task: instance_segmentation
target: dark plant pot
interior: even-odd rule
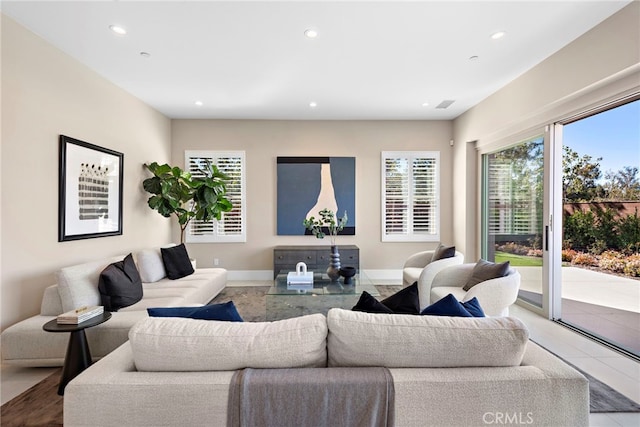
[[[340,275],[345,278],[344,279],[344,285],[348,285],[352,284],[352,278],[356,273],[356,267],[346,266],[340,269]]]

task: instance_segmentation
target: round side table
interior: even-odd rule
[[[85,333],[85,329],[98,325],[107,321],[112,317],[111,312],[105,312],[100,315],[83,322],[76,325],[62,324],[58,324],[56,318],[48,322],[43,326],[44,330],[50,332],[70,332],[70,336],[64,361],[63,371],[58,389],[58,395],[63,396],[66,385],[74,378],[84,370],[90,366],[92,362],[89,348]]]

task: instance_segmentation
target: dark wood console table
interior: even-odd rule
[[[274,279],[281,270],[294,271],[297,263],[302,261],[306,264],[309,271],[325,271],[329,265],[331,249],[329,245],[323,246],[312,245],[304,246],[299,246],[276,246],[274,249],[273,259],[274,271]],[[338,249],[342,266],[354,266],[359,272],[359,248],[354,245],[338,245]]]

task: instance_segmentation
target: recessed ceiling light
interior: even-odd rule
[[[476,55],[474,55],[468,58],[470,59],[468,60],[472,61],[476,61],[480,58]]]
[[[492,39],[495,40],[499,39],[505,36],[506,32],[502,31],[498,31],[494,33],[491,36]]]
[[[307,38],[311,38],[312,39],[317,37],[318,35],[318,34],[317,30],[310,28],[308,29],[306,29],[304,33]]]
[[[127,34],[127,30],[124,28],[120,26],[116,25],[110,25],[109,27],[111,31],[119,35],[125,35]]]
[[[151,54],[147,52],[141,51],[140,54],[141,57],[148,58],[152,55]]]
[[[198,100],[199,101],[195,101],[195,105],[198,106],[203,106],[203,102]]]
[[[317,107],[317,103],[315,102],[310,102],[309,105],[310,108],[315,108]]]
[[[427,102],[425,102],[421,104],[423,105],[421,106],[425,107],[429,106],[429,103]]]

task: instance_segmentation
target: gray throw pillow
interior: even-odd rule
[[[140,276],[133,259],[132,254],[129,254],[121,261],[110,264],[100,274],[98,287],[101,298],[101,302],[106,311],[114,312],[120,309],[134,304],[141,300],[143,296],[143,289]]]
[[[445,246],[441,244],[435,249],[431,262],[441,259],[454,257],[455,255],[455,246]]]
[[[476,264],[469,279],[462,289],[468,291],[474,286],[484,281],[505,276],[509,273],[510,265],[509,260],[502,263],[494,263],[481,259]]]

